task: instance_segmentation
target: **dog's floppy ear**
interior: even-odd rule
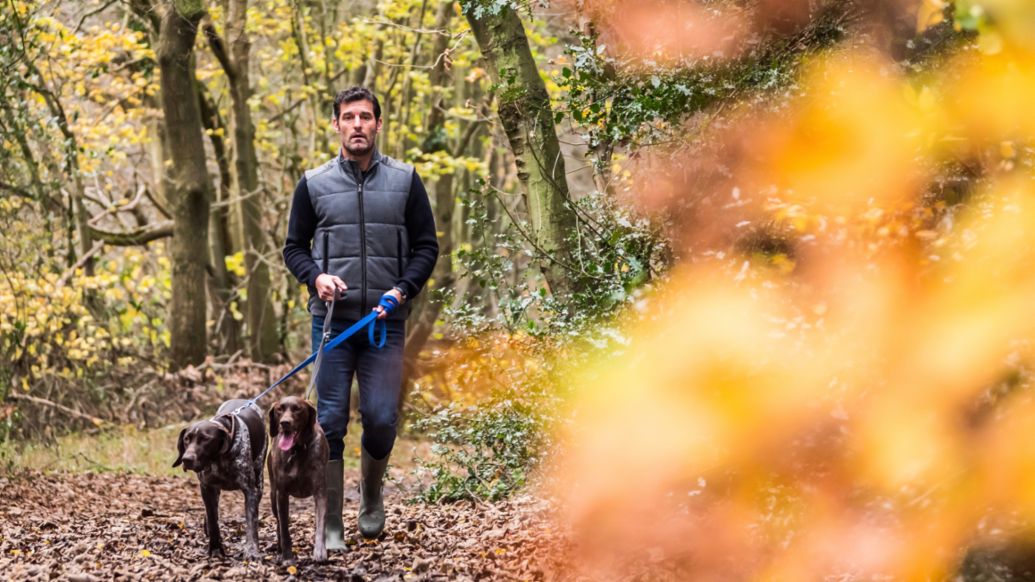
[[[279,417],[277,413],[277,403],[271,406],[268,414],[269,418],[269,432],[271,437],[276,437],[279,432]]]
[[[188,429],[184,427],[179,434],[177,446],[178,450],[178,455],[172,466],[173,468],[180,466],[182,463],[182,458],[185,451],[185,447],[184,438],[186,433]]]
[[[230,451],[235,438],[236,428],[236,423],[232,415],[223,415],[229,423],[229,429],[221,422],[217,423],[224,434],[224,442],[220,450],[220,454],[225,454]],[[223,416],[219,419],[222,420]]]
[[[312,428],[310,429],[315,429],[318,425],[318,417],[317,412],[315,408],[312,403],[307,400],[302,400],[305,404],[309,417],[309,421],[307,424]]]
[[[318,426],[316,410],[308,400],[300,399],[304,406],[308,419],[302,424],[306,434],[301,442],[308,443],[314,433],[317,426]]]

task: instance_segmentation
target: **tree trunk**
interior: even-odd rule
[[[247,0],[231,0],[226,20],[226,31],[233,73],[230,77],[230,89],[233,113],[232,117],[235,190],[238,203],[233,211],[238,215],[239,236],[244,254],[247,277],[246,321],[248,330],[247,343],[251,357],[257,361],[270,362],[278,351],[277,323],[273,307],[269,266],[270,247],[262,227],[263,193],[259,182],[257,153],[255,147],[255,130],[248,103],[251,92],[249,73],[250,41],[245,29],[246,22]]]
[[[403,81],[403,86],[400,99],[399,114],[397,118],[398,151],[401,157],[416,144],[408,141],[406,137],[413,97],[413,80],[411,74],[406,74]],[[416,70],[420,54],[420,47],[423,36],[423,24],[428,2],[423,0],[417,15],[414,27],[416,36],[411,51],[408,70],[412,71]],[[433,87],[437,86],[434,79],[435,75],[434,68],[431,75]],[[452,7],[452,2],[444,2],[443,7]],[[438,37],[445,37],[445,35],[438,35]]]
[[[232,308],[234,280],[226,265],[226,257],[234,252],[229,229],[229,202],[232,190],[232,175],[230,160],[222,134],[225,126],[215,103],[204,89],[204,85],[199,82],[199,102],[204,127],[209,135],[215,155],[220,178],[219,187],[215,193],[216,206],[211,209],[209,221],[209,259],[211,276],[210,280],[215,318],[214,332],[218,338],[216,345],[217,353],[232,354],[240,350],[240,323],[234,318]]]
[[[309,76],[312,68],[308,59],[310,48],[309,42],[306,34],[305,23],[306,18],[304,2],[293,2],[293,11],[291,23],[292,37],[298,49],[298,62],[303,84],[306,88],[314,86]],[[310,138],[309,151],[317,151],[317,136],[322,136],[326,121],[323,104],[318,96],[319,91],[309,93],[308,100],[313,113],[310,117],[311,128],[309,134]]]
[[[545,255],[543,273],[553,292],[567,292],[573,290],[571,271],[572,246],[568,239],[576,230],[576,214],[570,205],[564,161],[559,147],[548,93],[533,58],[521,20],[511,8],[503,7],[496,16],[487,13],[478,19],[468,10],[467,19],[475,36],[493,82],[499,87],[496,96],[499,116],[510,146],[515,156],[519,179],[523,188],[531,225],[531,238],[539,253]]]
[[[206,265],[208,258],[208,218],[211,193],[206,165],[201,116],[197,99],[193,48],[199,22],[204,13],[200,0],[176,0],[166,11],[163,18],[157,55],[161,72],[161,99],[171,163],[167,173],[169,199],[174,222],[174,231],[172,243],[172,296],[170,308],[171,361],[174,367],[200,363],[205,357],[207,345],[206,314]]]
[[[364,76],[362,80],[362,85],[372,90],[376,89],[375,85],[382,60],[384,57],[384,39],[379,37],[376,43],[376,47],[371,58],[369,58],[364,69]]]
[[[453,211],[456,203],[453,192],[454,174],[446,174],[439,177],[434,185],[434,209],[439,232],[438,240],[440,251],[437,263],[423,293],[417,299],[413,308],[405,346],[404,365],[404,376],[407,381],[412,380],[417,371],[416,366],[419,355],[432,331],[442,307],[440,302],[431,300],[429,293],[433,290],[451,287],[454,283],[452,262],[453,244],[452,229]],[[423,147],[425,154],[448,149],[445,127],[445,90],[449,76],[446,59],[441,57],[448,48],[450,37],[444,34],[438,34],[433,49],[433,57],[437,59],[428,79],[433,91]],[[435,28],[439,30],[447,30],[453,11],[452,3],[444,2],[440,7]],[[454,152],[455,156],[464,152]]]

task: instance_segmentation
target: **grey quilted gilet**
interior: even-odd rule
[[[335,306],[334,318],[354,320],[364,317],[379,301],[381,296],[399,281],[405,269],[410,249],[405,220],[405,212],[413,178],[414,167],[375,152],[370,166],[361,178],[357,166],[339,156],[305,173],[310,199],[318,221],[313,241],[312,256],[323,272],[339,276],[348,286],[347,298]],[[316,295],[310,295],[309,310],[315,315],[326,316],[326,306]],[[404,320],[409,314],[409,305],[405,303],[388,317],[393,320]]]

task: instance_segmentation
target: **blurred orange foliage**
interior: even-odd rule
[[[1027,437],[1035,417],[1029,374],[1035,330],[1035,187],[1033,171],[1035,48],[1018,20],[1031,11],[1028,2],[997,0],[986,5],[1001,26],[982,28],[980,35],[996,34],[998,50],[965,49],[923,78],[912,77],[874,49],[830,53],[811,65],[803,78],[803,92],[789,112],[743,112],[709,157],[669,159],[671,179],[657,158],[639,168],[644,201],[681,217],[683,244],[690,257],[642,307],[651,314],[635,325],[625,352],[581,370],[571,411],[576,421],[563,429],[567,452],[555,468],[557,491],[582,553],[573,568],[590,579],[628,579],[659,563],[677,579],[849,580],[856,579],[936,580],[952,576],[968,548],[1026,542],[1035,535],[1035,447]],[[711,252],[743,222],[764,223],[793,240],[789,268],[774,268],[741,253]],[[964,203],[948,208],[930,195],[937,168],[960,160],[980,166],[980,178]],[[705,166],[730,164],[733,176],[717,180]],[[689,214],[678,208],[687,198],[712,200]]]

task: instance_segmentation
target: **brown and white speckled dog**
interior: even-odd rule
[[[172,467],[181,466],[197,473],[206,512],[206,529],[209,541],[208,556],[225,556],[220,534],[218,511],[220,492],[226,490],[241,490],[245,497],[246,531],[244,556],[248,559],[259,559],[258,540],[258,511],[263,485],[263,464],[267,448],[266,434],[261,409],[245,400],[231,400],[222,404],[212,419],[196,422],[181,431],[178,442],[178,456]]]
[[[286,396],[269,410],[269,430],[274,444],[268,459],[271,507],[278,523],[278,541],[282,562],[294,561],[289,528],[289,497],[304,498],[313,497],[315,504],[315,529],[313,559],[319,562],[325,561],[327,557],[324,535],[324,520],[327,502],[325,476],[329,450],[326,437],[317,420],[316,411],[308,401],[296,396]]]

